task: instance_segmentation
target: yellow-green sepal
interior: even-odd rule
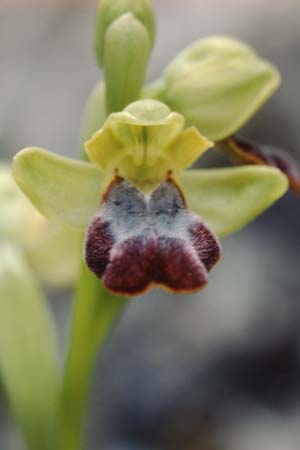
[[[253,220],[282,196],[288,190],[288,184],[287,177],[278,170],[274,168],[259,166],[245,166],[236,168],[227,168],[183,171],[180,176],[180,180],[185,193],[188,207],[203,218],[217,235],[221,237],[232,233],[240,229]]]
[[[185,116],[187,125],[195,125],[208,138],[214,141],[220,140],[236,132],[268,99],[280,84],[280,77],[276,68],[267,61],[261,58],[247,45],[235,39],[221,36],[215,36],[198,41],[181,52],[167,67],[164,76],[165,85],[159,84],[160,90],[148,88],[145,93],[154,91],[154,95],[168,104],[170,108],[181,113]]]
[[[13,162],[13,176],[18,185],[40,213],[46,217],[51,221],[79,229],[84,229],[99,206],[101,198],[101,188],[104,178],[104,174],[94,165],[90,163],[78,161],[59,156],[40,148],[26,148],[16,155]]]

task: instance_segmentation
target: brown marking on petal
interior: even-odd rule
[[[118,170],[115,170],[114,177],[112,181],[111,181],[103,194],[101,202],[101,204],[106,202],[112,190],[124,180],[121,176],[118,175]]]
[[[190,229],[192,240],[193,245],[200,259],[208,271],[210,271],[220,258],[221,254],[221,249],[218,240],[210,230],[209,227],[202,222],[198,220]]]
[[[220,147],[228,156],[233,163],[239,165],[245,164],[268,165],[279,169],[286,175],[289,181],[290,187],[295,193],[300,193],[300,175],[299,170],[295,161],[293,161],[291,157],[286,155],[279,149],[267,146],[264,146],[233,136],[220,143]]]
[[[190,293],[203,288],[207,283],[207,273],[217,261],[220,255],[220,248],[217,239],[200,218],[186,208],[185,198],[173,178],[168,178],[155,189],[151,195],[145,195],[130,182],[116,176],[106,192],[99,211],[92,221],[87,233],[85,258],[88,266],[98,277],[103,279],[104,284],[108,290],[121,295],[140,295],[155,285],[176,293]]]
[[[92,220],[92,221],[88,229],[86,238],[85,247],[85,260],[87,265],[90,269],[97,277],[101,278],[105,271],[107,265],[109,261],[109,254],[114,242],[111,234],[110,229],[109,223],[104,221],[101,218],[97,217]]]

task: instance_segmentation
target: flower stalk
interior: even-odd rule
[[[69,348],[64,371],[62,392],[61,421],[61,435],[60,450],[78,450],[82,448],[83,438],[82,434],[86,407],[91,374],[96,359],[107,337],[127,303],[125,298],[114,296],[108,292],[94,275],[87,268],[82,262],[80,277],[74,303]]]

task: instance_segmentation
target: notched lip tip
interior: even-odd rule
[[[153,282],[148,285],[147,287],[142,290],[133,293],[124,291],[120,292],[121,291],[116,291],[108,287],[104,284],[105,288],[111,293],[119,297],[136,297],[144,295],[148,293],[153,289],[159,289],[167,293],[170,293],[176,295],[187,295],[196,293],[201,291],[207,286],[208,282],[208,280],[199,287],[188,290],[180,289],[173,289],[166,286],[165,285]]]

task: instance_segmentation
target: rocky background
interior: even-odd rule
[[[223,259],[212,272],[208,288],[198,295],[173,297],[158,291],[132,301],[97,364],[93,379],[87,424],[88,450],[300,450],[300,360],[299,355],[300,315],[300,198],[289,193],[275,206],[247,228],[223,241]],[[29,145],[42,146],[58,153],[76,157],[78,153],[81,119],[87,95],[101,75],[95,64],[92,49],[92,35],[95,5],[94,1],[24,1],[9,0],[0,2],[0,158],[8,160],[20,149]],[[245,40],[280,68],[283,80],[280,90],[243,130],[243,136],[284,148],[300,160],[300,5],[298,1],[209,0],[155,0],[158,17],[158,33],[149,73],[149,80],[157,77],[171,58],[192,40],[211,34],[229,34]],[[22,446],[7,416],[4,400],[0,398],[0,449],[21,450]],[[69,293],[51,293],[52,304],[61,332],[61,340],[67,335],[67,320],[70,304]]]

